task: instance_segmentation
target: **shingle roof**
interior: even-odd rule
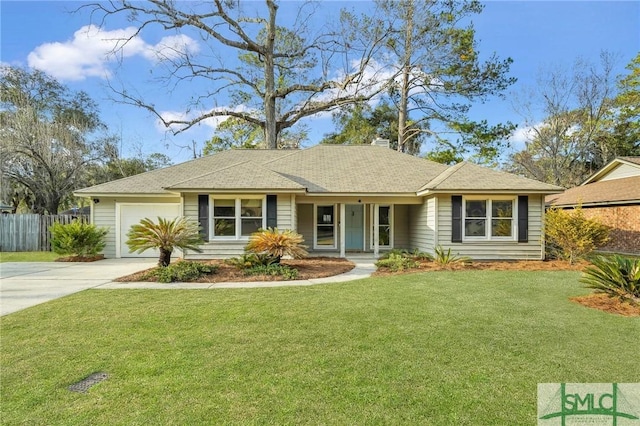
[[[619,159],[632,163],[639,165],[640,165],[640,156],[636,156],[632,157],[630,156],[626,156],[628,157],[618,157]]]
[[[311,148],[302,150],[230,150],[165,168],[79,190],[75,193],[86,195],[111,194],[164,194],[186,190],[305,190],[309,193],[376,194],[415,194],[421,191],[496,191],[501,190],[542,192],[549,193],[561,190],[561,188],[507,173],[496,171],[468,163],[461,163],[452,167],[394,151],[388,148],[366,145],[318,145]]]
[[[598,181],[569,189],[563,193],[559,194],[550,195],[546,197],[547,204],[558,206],[574,206],[580,204],[584,206],[589,205],[600,205],[626,203],[640,203],[640,176],[602,181]]]
[[[221,190],[248,189],[256,189],[260,190],[275,189],[281,189],[304,190],[305,187],[253,161],[245,161],[247,162],[230,165],[225,168],[212,171],[204,175],[180,182],[167,187],[170,190],[180,189],[203,190],[214,188]]]
[[[557,192],[563,188],[519,176],[509,173],[497,171],[466,162],[461,162],[449,168],[439,176],[429,182],[420,189],[420,191],[445,191],[449,192],[456,191],[516,191]]]

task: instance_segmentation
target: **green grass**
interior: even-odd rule
[[[577,272],[522,272],[466,271],[373,278],[354,282],[307,287],[219,290],[90,290],[1,318],[1,423],[38,425],[257,424],[419,424],[448,425],[536,424],[536,384],[546,382],[636,382],[640,376],[637,336],[640,330],[640,319],[619,317],[569,302],[567,297],[589,293],[578,282]],[[66,390],[69,385],[99,370],[111,376],[82,395]]]
[[[0,252],[0,263],[7,262],[50,262],[54,261],[61,256],[53,252]]]

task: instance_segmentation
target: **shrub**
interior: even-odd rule
[[[153,277],[157,278],[158,282],[166,283],[175,282],[188,282],[199,278],[204,275],[215,273],[219,266],[205,264],[200,262],[186,261],[181,261],[165,267],[159,267],[154,269],[144,276],[144,280]]]
[[[245,248],[246,252],[258,254],[268,254],[275,259],[275,263],[279,263],[282,256],[289,256],[293,258],[299,258],[307,256],[306,246],[302,245],[303,237],[299,234],[291,230],[285,230],[281,232],[276,228],[267,228],[254,233],[250,237],[249,242]]]
[[[267,265],[258,265],[245,269],[244,272],[245,275],[259,275],[278,276],[282,276],[286,280],[292,280],[298,278],[298,270],[287,265],[283,265],[274,263]]]
[[[416,248],[412,252],[405,249],[392,249],[385,253],[380,256],[379,259],[380,260],[388,259],[391,255],[396,255],[415,260],[429,261],[433,261],[433,256],[427,252],[423,252]]]
[[[248,269],[257,266],[267,266],[271,264],[276,263],[276,258],[268,254],[245,253],[240,256],[227,259],[226,263],[237,268],[237,269],[242,270]]]
[[[184,250],[188,249],[198,252],[202,251],[198,246],[202,241],[199,231],[199,225],[182,217],[176,218],[172,220],[164,219],[159,216],[157,224],[147,218],[141,220],[140,224],[132,225],[127,235],[128,239],[126,243],[131,251],[141,253],[149,249],[157,248],[160,252],[158,265],[164,267],[170,265],[172,251],[176,248]]]
[[[619,255],[614,255],[609,257],[603,256],[596,256],[591,259],[592,265],[587,267],[584,271],[580,281],[588,285],[587,287],[595,289],[595,292],[604,293],[612,297],[618,297],[623,300],[630,300],[640,304],[640,258],[633,259],[624,257]]]
[[[54,252],[61,255],[88,256],[93,256],[101,252],[105,246],[105,236],[109,230],[102,228],[97,228],[95,225],[78,221],[67,224],[56,223],[49,228],[52,234],[51,245]]]
[[[417,267],[420,266],[418,262],[411,258],[399,253],[391,253],[385,258],[381,258],[375,263],[376,267],[381,268],[386,268],[393,272],[396,272]]]
[[[580,206],[572,211],[568,211],[556,208],[551,208],[546,212],[545,227],[545,240],[551,254],[559,258],[567,260],[572,263],[577,259],[582,258],[597,248],[605,244],[609,239],[609,228],[596,220],[586,218]]]
[[[450,247],[446,252],[442,246],[438,246],[434,248],[435,253],[434,262],[441,266],[449,266],[460,263],[465,264],[471,263],[471,258],[464,256],[460,256],[457,254],[452,254]]]

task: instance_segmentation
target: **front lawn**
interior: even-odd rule
[[[1,380],[2,424],[97,424],[101,425],[166,424],[422,424],[445,425],[536,424],[536,384],[546,382],[637,382],[640,372],[638,361],[640,319],[612,315],[570,302],[569,297],[590,293],[578,281],[578,272],[459,271],[377,277],[353,282],[306,287],[212,290],[90,290],[2,317]],[[66,387],[97,371],[110,376],[84,394],[69,391]]]
[[[60,255],[53,252],[39,251],[37,252],[0,252],[0,263],[7,262],[49,262],[54,261],[60,257]]]

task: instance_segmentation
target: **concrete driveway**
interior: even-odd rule
[[[18,262],[0,263],[0,315],[5,315],[58,298],[107,283],[118,277],[149,268],[157,264],[157,259],[106,259],[101,261],[85,263],[57,262]]]

